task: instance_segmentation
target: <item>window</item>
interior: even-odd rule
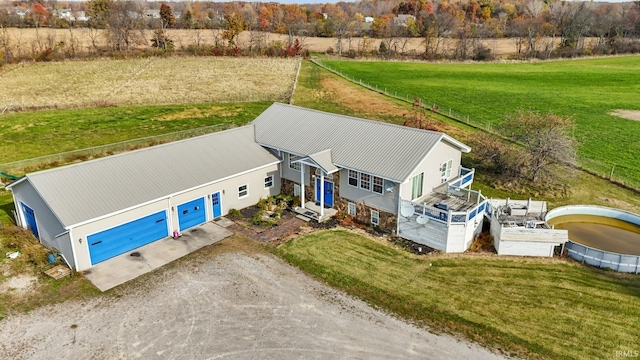
[[[270,188],[274,186],[273,181],[273,175],[270,176],[266,177],[265,177],[264,181],[264,185],[265,189]]]
[[[415,175],[412,179],[412,200],[414,200],[422,196],[423,183],[424,173],[419,173],[421,174]]]
[[[379,216],[379,212],[375,210],[371,210],[371,224],[375,226],[378,226],[379,224],[379,220],[380,220]]]
[[[348,173],[348,181],[349,185],[356,187],[358,186],[358,173],[357,171],[349,170]]]
[[[447,181],[451,178],[452,160],[449,160],[448,162],[442,163],[440,168],[441,174],[441,182],[443,183]]]
[[[294,196],[300,196],[301,194],[301,186],[297,184],[294,184]]]
[[[246,185],[239,186],[238,189],[238,199],[243,198],[248,196],[248,184],[244,184]]]
[[[301,156],[293,155],[294,154],[289,154],[289,167],[294,170],[300,171],[301,169],[301,165],[298,161],[298,163],[294,163],[292,162],[302,158]]]
[[[374,176],[373,177],[373,192],[380,194],[383,194],[384,190],[383,186],[384,184],[384,180],[381,178]]]
[[[371,186],[371,182],[370,180],[371,176],[369,174],[361,173],[360,174],[360,188],[366,190],[370,190]]]
[[[356,204],[351,202],[349,202],[348,205],[348,215],[356,216]]]

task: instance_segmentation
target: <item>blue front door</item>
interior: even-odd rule
[[[213,217],[214,219],[220,217],[222,213],[221,203],[220,192],[215,192],[217,193],[212,194],[211,198],[212,198],[213,213]]]
[[[28,229],[30,229],[37,239],[38,237],[39,239],[39,235],[34,211],[23,203],[21,203],[25,219]]]
[[[180,231],[182,231],[192,227],[206,222],[205,202],[203,197],[178,206],[178,218]]]
[[[324,180],[324,205],[327,207],[332,207],[333,205],[333,188],[334,184],[332,182]],[[316,178],[315,180],[316,184],[316,200],[319,204],[320,200],[320,193],[321,189],[320,184],[320,178]]]
[[[167,226],[167,220],[166,211],[161,211],[115,227],[87,236],[91,261],[93,265],[126,252],[140,247],[168,236],[169,230]]]

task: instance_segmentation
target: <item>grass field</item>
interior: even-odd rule
[[[252,120],[269,106],[272,102],[244,102],[234,103],[141,106],[135,107],[114,107],[24,112],[0,115],[0,164],[51,154],[74,150],[139,138],[223,123],[238,125],[243,125]]]
[[[451,108],[485,124],[490,123],[494,127],[502,122],[505,116],[519,109],[532,109],[572,117],[576,124],[575,135],[580,144],[579,151],[583,166],[606,174],[616,164],[616,174],[631,182],[640,178],[640,167],[636,156],[640,151],[640,121],[627,120],[608,114],[617,109],[640,110],[640,56],[624,56],[618,57],[533,63],[443,64],[385,62],[327,61],[327,65],[337,69],[353,78],[367,82],[391,93],[422,97],[428,103],[437,103],[444,109]]]
[[[40,63],[17,66],[0,73],[0,111],[6,106],[19,110],[26,109],[84,107],[111,105],[140,105],[201,103],[235,101],[272,101],[288,99],[292,88],[298,60],[264,58],[174,57],[125,60],[74,61],[68,62]]]
[[[636,306],[640,292],[640,277],[597,271],[571,262],[556,260],[499,258],[495,256],[439,255],[419,258],[409,253],[344,230],[330,230],[318,232],[297,238],[279,247],[275,252],[291,263],[319,279],[367,302],[421,325],[464,336],[472,340],[519,356],[558,359],[598,359],[615,358],[615,350],[637,350],[640,342],[640,307]]]

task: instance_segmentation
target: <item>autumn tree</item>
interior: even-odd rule
[[[549,113],[545,114],[531,111],[519,111],[508,117],[500,129],[503,134],[520,144],[526,153],[524,160],[519,164],[514,164],[522,167],[522,173],[526,175],[530,181],[535,182],[539,179],[540,174],[547,170],[549,166],[557,163],[564,164],[568,163],[574,164],[576,160],[575,140],[572,135],[573,124],[571,119]]]
[[[223,39],[227,41],[232,48],[237,45],[236,43],[238,35],[245,29],[246,25],[244,20],[240,11],[235,4],[231,3],[227,3],[224,7],[224,24]]]
[[[160,7],[160,16],[162,23],[162,27],[165,28],[171,28],[175,27],[176,23],[176,20],[174,15],[173,14],[171,7],[165,3],[162,3]]]
[[[86,3],[87,14],[89,17],[88,26],[91,28],[99,28],[103,29],[106,28],[108,22],[111,14],[111,10],[113,6],[113,0],[91,0]]]
[[[113,50],[120,51],[128,51],[132,45],[146,43],[143,31],[144,27],[144,21],[141,15],[141,12],[136,3],[132,1],[117,1],[112,4],[107,24],[107,39]]]

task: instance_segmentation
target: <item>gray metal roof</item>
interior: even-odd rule
[[[293,161],[294,162],[302,162],[309,163],[310,165],[322,168],[324,172],[330,174],[340,170],[334,165],[332,161],[331,151],[329,148],[314,154],[312,154],[299,160]]]
[[[446,141],[466,152],[471,151],[467,146],[442,133],[334,114],[277,103],[276,102],[253,121],[256,140],[260,144],[296,154],[306,156],[330,149],[333,163],[338,166],[370,173],[398,182],[404,182],[432,149],[442,140]]]
[[[32,173],[26,176],[63,224],[67,227],[158,199],[266,165],[279,162],[279,160],[254,141],[254,130],[252,125],[129,152],[63,167]]]

